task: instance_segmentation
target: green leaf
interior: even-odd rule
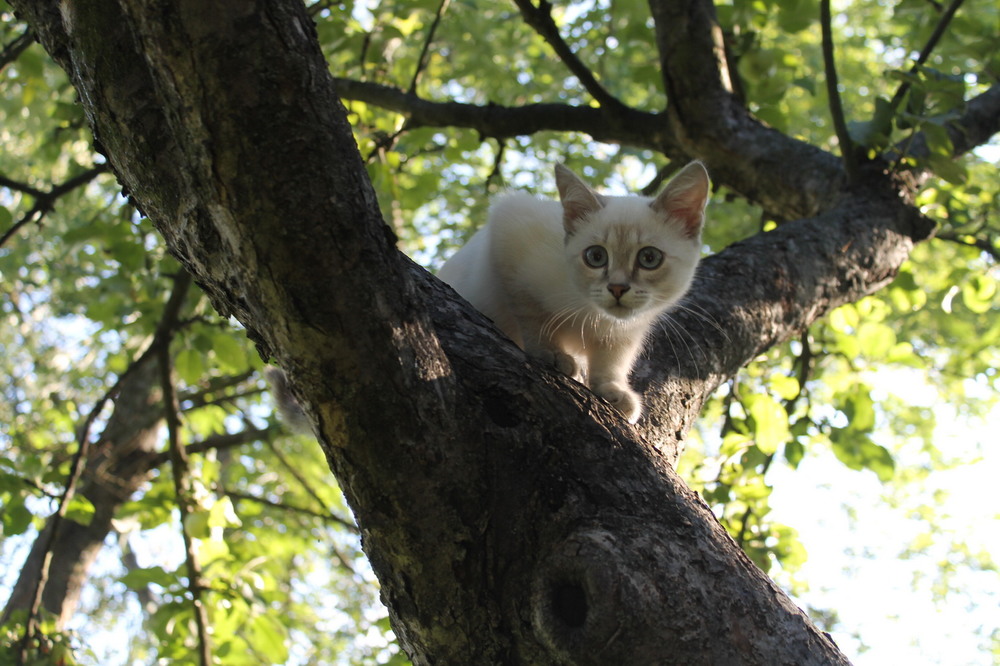
[[[757,394],[746,397],[743,402],[751,421],[756,446],[766,455],[771,455],[777,451],[778,446],[790,438],[787,413],[783,407],[769,395]]]
[[[932,155],[937,155],[946,158],[950,160],[953,155],[953,144],[946,128],[941,124],[933,122],[926,122],[921,127],[927,146]]]
[[[799,382],[797,378],[781,374],[773,374],[768,381],[769,387],[773,393],[785,400],[792,400],[798,396],[800,389]]]
[[[213,351],[218,361],[224,370],[235,373],[245,370],[247,366],[247,357],[246,348],[240,342],[236,340],[233,333],[229,332],[223,332],[213,337]]]
[[[779,0],[778,5],[778,23],[783,32],[794,33],[807,29],[814,21],[818,20],[818,14],[812,2],[805,0]]]
[[[211,535],[210,516],[208,510],[193,510],[187,517],[185,523],[186,529],[188,533],[192,538],[201,539],[209,539]]]
[[[848,121],[848,133],[854,142],[868,148],[879,148],[888,146],[892,129],[892,111],[889,101],[882,96],[875,99],[875,109],[872,119],[868,121]]]
[[[867,434],[848,428],[836,428],[831,433],[830,439],[835,456],[844,464],[851,469],[857,470],[868,469],[874,472],[881,482],[887,482],[892,479],[895,471],[895,462],[890,452],[884,447],[873,442]]]
[[[962,283],[961,288],[963,302],[968,309],[977,314],[985,314],[993,308],[993,301],[997,291],[997,282],[988,275],[977,274]]]
[[[196,385],[202,377],[205,370],[203,354],[195,349],[185,349],[178,353],[174,360],[174,366],[181,380],[190,385]]]
[[[240,527],[242,524],[234,509],[231,499],[228,497],[222,497],[209,509],[208,526],[213,528],[217,527],[228,528]]]
[[[167,571],[159,565],[146,568],[135,568],[130,570],[125,574],[119,578],[120,582],[130,589],[139,590],[151,584],[157,585],[166,589],[170,589],[179,585],[179,580],[176,573]]]
[[[861,383],[855,383],[846,391],[838,395],[842,402],[838,405],[847,418],[848,422],[847,430],[854,432],[869,432],[874,428],[876,415],[869,387]]]
[[[784,454],[786,461],[793,469],[797,469],[805,454],[805,448],[797,439],[792,439],[785,443]]]
[[[861,447],[861,456],[865,467],[873,471],[882,483],[886,483],[892,480],[895,472],[895,461],[891,454],[886,448],[871,441],[865,441]]]
[[[273,616],[269,615],[257,615],[251,619],[247,628],[247,639],[255,653],[263,657],[270,663],[283,663],[288,659],[287,638],[286,628]]]
[[[93,518],[96,509],[90,500],[78,493],[71,499],[67,508],[66,518],[82,525],[89,525]]]
[[[33,515],[26,507],[22,501],[16,501],[12,503],[4,505],[0,511],[0,517],[2,517],[3,534],[6,536],[12,536],[22,534],[26,531],[31,524],[33,519]]]
[[[720,449],[720,456],[724,459],[730,459],[742,454],[752,443],[750,438],[743,433],[731,431],[724,436]]]
[[[860,345],[860,351],[870,360],[882,360],[887,356],[896,344],[896,336],[892,328],[882,323],[872,322],[865,322],[858,328],[857,339]]]

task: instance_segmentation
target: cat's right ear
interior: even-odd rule
[[[700,161],[693,161],[673,177],[664,189],[650,205],[654,210],[662,213],[668,218],[673,218],[680,221],[688,238],[699,239],[704,221],[704,214],[710,193],[710,180],[706,169]]]
[[[581,220],[588,215],[598,211],[604,207],[605,201],[601,196],[589,188],[580,178],[564,165],[558,163],[555,168],[556,182],[563,208],[563,222],[565,231],[570,234],[574,233]]]

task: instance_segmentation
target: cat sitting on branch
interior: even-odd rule
[[[555,174],[560,200],[542,199],[523,192],[506,192],[491,206],[488,222],[440,268],[438,276],[490,319],[523,350],[586,385],[612,405],[632,424],[642,415],[642,398],[629,386],[628,377],[650,331],[661,316],[680,302],[692,283],[701,252],[701,233],[710,187],[709,177],[701,162],[692,162],[679,172],[656,197],[602,195],[594,191],[564,165],[556,165]],[[296,431],[309,432],[311,424],[292,394],[283,371],[270,367],[266,373],[284,422]]]
[[[628,377],[647,337],[660,316],[679,303],[691,285],[701,251],[700,238],[710,186],[708,174],[701,162],[693,162],[680,171],[656,197],[599,195],[562,164],[554,169],[560,201],[541,199],[520,191],[501,195],[491,207],[488,222],[440,270],[438,276],[490,319],[529,355],[549,363],[563,373],[582,382],[613,405],[631,424],[636,422],[642,414],[642,398],[629,386]]]

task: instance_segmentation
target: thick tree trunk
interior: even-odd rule
[[[681,439],[709,392],[759,352],[801,330],[828,309],[885,285],[927,228],[881,179],[860,192],[841,192],[835,159],[785,142],[799,173],[823,172],[823,181],[754,177],[761,151],[719,153],[721,137],[704,130],[677,140],[708,159],[710,167],[772,208],[813,216],[731,248],[705,262],[694,303],[716,321],[684,320],[685,331],[660,336],[637,375],[651,413],[634,429],[584,387],[535,365],[452,292],[398,253],[383,222],[308,19],[299,0],[162,4],[151,0],[94,0],[56,5],[54,0],[12,0],[79,89],[90,121],[118,176],[224,314],[236,315],[265,356],[277,356],[321,431],[321,442],[354,510],[402,645],[416,664],[651,664],[846,664],[834,645],[754,566],[671,469]],[[764,135],[745,118],[738,122],[755,147]],[[684,128],[680,112],[666,134]]]

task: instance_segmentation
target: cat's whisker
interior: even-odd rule
[[[727,343],[731,343],[728,333],[708,311],[703,307],[695,303],[684,300],[677,304],[674,309],[678,310],[682,310],[705,322],[721,335]]]
[[[687,340],[691,336],[690,332],[670,319],[668,312],[667,316],[661,317],[658,321],[658,325],[664,332],[664,337],[671,349],[671,352],[677,361],[678,370],[681,369],[679,357],[673,341],[675,337],[683,344],[688,357],[691,361],[697,377],[702,375],[700,364]],[[696,344],[694,349],[700,349]],[[701,350],[703,354],[705,350]]]
[[[551,339],[557,330],[561,328],[567,323],[572,324],[583,309],[576,306],[569,306],[556,312],[546,320],[546,323],[542,325],[541,332],[544,337]]]

